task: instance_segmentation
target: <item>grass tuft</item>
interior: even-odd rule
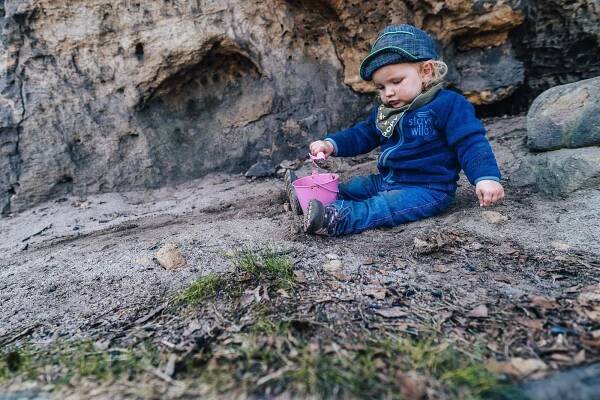
[[[238,271],[248,274],[253,279],[262,282],[268,282],[273,289],[283,289],[288,290],[293,288],[295,279],[292,261],[287,257],[278,253],[273,250],[265,250],[255,251],[247,249],[235,252],[228,256]]]
[[[180,305],[185,304],[196,305],[201,303],[206,299],[215,295],[226,286],[226,280],[214,273],[211,273],[197,279],[188,287],[177,295],[174,300],[174,303]]]

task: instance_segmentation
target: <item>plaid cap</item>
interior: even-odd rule
[[[407,62],[416,62],[434,59],[438,57],[435,44],[432,38],[425,32],[411,25],[405,24],[393,25],[386,27],[373,44],[370,53],[363,61],[360,67],[360,75],[363,80],[370,81],[374,72],[378,69],[386,65]]]

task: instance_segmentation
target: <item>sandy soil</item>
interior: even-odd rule
[[[486,304],[492,313],[509,308],[526,296],[539,295],[555,298],[565,295],[567,290],[600,282],[599,264],[600,256],[600,189],[575,192],[565,199],[546,199],[531,191],[510,187],[510,173],[516,169],[524,150],[523,118],[488,120],[491,139],[506,178],[507,197],[503,203],[488,210],[478,207],[473,188],[462,180],[456,203],[444,215],[391,229],[378,229],[342,238],[323,238],[310,236],[294,231],[295,217],[284,209],[285,198],[281,179],[248,180],[242,176],[213,175],[179,186],[153,191],[118,193],[62,198],[0,221],[0,337],[7,337],[25,331],[33,337],[45,337],[58,334],[84,336],[90,326],[134,320],[163,302],[198,276],[213,271],[220,272],[232,269],[225,253],[240,248],[274,248],[293,252],[296,270],[320,272],[323,264],[334,255],[342,261],[345,275],[368,277],[337,288],[340,293],[359,291],[375,282],[398,288],[415,287],[417,294],[411,301],[433,317],[444,307],[465,312],[480,304]],[[156,252],[166,243],[177,243],[187,261],[186,267],[170,270],[160,267],[155,258]],[[331,167],[345,177],[374,170],[374,156],[366,156],[355,160],[337,161]],[[507,220],[491,222],[485,212],[492,210]],[[298,170],[301,176],[311,168],[307,163]],[[481,330],[493,335],[491,328]]]

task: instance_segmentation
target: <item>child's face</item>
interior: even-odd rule
[[[387,65],[376,70],[373,75],[373,81],[383,102],[390,107],[397,108],[401,107],[409,103],[422,92],[424,82],[432,72],[431,64],[426,62],[422,64],[416,63],[404,63]]]

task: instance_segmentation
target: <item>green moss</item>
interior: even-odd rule
[[[43,380],[48,383],[57,384],[66,384],[74,377],[93,377],[99,380],[106,381],[117,377],[137,375],[149,366],[158,365],[158,351],[153,346],[145,344],[129,349],[119,349],[115,348],[97,351],[92,341],[85,340],[83,341],[68,341],[56,343],[46,348],[36,349],[29,345],[9,349],[3,353],[0,359],[0,379],[4,380],[19,376],[32,380]],[[44,372],[49,367],[53,369],[53,374],[45,374]]]
[[[262,395],[268,387],[271,394],[283,389],[298,396],[315,396],[319,398],[373,398],[400,399],[402,381],[397,379],[399,373],[414,371],[429,383],[435,382],[444,389],[450,398],[477,398],[519,399],[517,391],[510,389],[485,369],[480,362],[456,350],[452,345],[436,343],[433,339],[419,341],[402,338],[368,338],[354,342],[358,350],[339,349],[335,351],[327,350],[316,343],[309,343],[293,336],[293,331],[287,326],[280,326],[267,319],[262,319],[247,333],[236,338],[236,344],[218,348],[199,377],[202,381],[213,384],[234,381],[238,383],[230,387],[243,388],[249,393]],[[265,376],[271,377],[266,381],[260,381]]]

